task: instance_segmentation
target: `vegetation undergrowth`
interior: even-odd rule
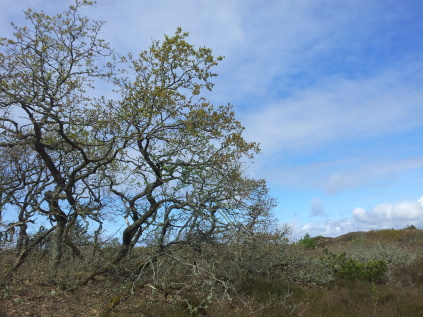
[[[65,269],[61,273],[55,286],[50,283],[49,260],[42,251],[32,254],[30,260],[24,263],[18,273],[8,275],[9,265],[14,256],[12,250],[2,250],[2,269],[0,273],[0,305],[4,308],[0,316],[19,316],[31,311],[33,316],[242,316],[250,314],[256,316],[416,316],[423,310],[421,299],[423,293],[423,230],[415,229],[412,239],[405,230],[396,230],[402,241],[387,241],[371,232],[361,234],[360,250],[374,251],[372,260],[367,254],[364,261],[357,251],[357,239],[343,240],[347,235],[327,240],[325,245],[309,249],[293,242],[275,243],[263,240],[235,245],[202,244],[195,247],[185,246],[168,254],[152,259],[153,248],[138,248],[122,263],[82,284],[89,272],[108,261],[111,246],[104,245],[104,251],[93,257],[89,249],[83,249],[83,259],[75,259],[70,249],[65,258]],[[394,262],[396,252],[403,254],[405,248],[409,258]],[[381,246],[386,246],[385,253],[378,252]]]

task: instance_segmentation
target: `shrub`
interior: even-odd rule
[[[399,231],[398,230],[390,229],[385,229],[383,230],[373,230],[368,233],[368,236],[381,242],[396,242],[401,240],[401,235]]]
[[[417,228],[413,225],[409,225],[405,227],[404,230],[416,230]]]
[[[348,256],[362,262],[366,262],[377,259],[378,260],[383,260],[390,265],[405,265],[411,263],[417,259],[421,258],[422,254],[419,248],[415,248],[411,247],[411,243],[408,243],[408,247],[404,243],[396,242],[388,242],[370,241],[363,239],[361,242],[357,241],[352,241],[346,245],[338,245],[331,248],[332,251],[337,253],[346,252]]]
[[[314,239],[310,237],[311,236],[307,233],[306,233],[303,238],[300,239],[298,243],[301,246],[307,249],[315,249],[316,247],[316,243]]]
[[[326,254],[328,255],[328,259],[329,265],[331,265],[336,277],[341,278],[353,280],[362,280],[372,282],[381,282],[384,278],[386,274],[387,270],[387,265],[385,261],[381,260],[373,260],[366,262],[361,262],[352,258],[347,256],[345,252],[339,254],[331,253],[326,250]]]

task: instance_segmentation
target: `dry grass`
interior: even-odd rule
[[[48,258],[34,255],[12,276],[8,275],[8,268],[13,259],[14,255],[4,250],[0,253],[2,260],[0,269],[0,317],[31,316],[35,317],[54,316],[122,317],[127,316],[291,316],[328,316],[420,316],[423,308],[423,230],[388,230],[363,233],[353,233],[333,239],[318,238],[325,243],[317,243],[318,247],[312,250],[306,250],[295,245],[283,248],[273,246],[268,248],[269,266],[262,258],[259,249],[260,261],[255,262],[257,266],[230,262],[229,258],[234,250],[220,246],[213,252],[210,248],[208,257],[201,258],[195,272],[183,268],[176,270],[175,262],[169,259],[144,272],[147,276],[159,271],[163,273],[155,284],[131,278],[131,273],[147,251],[140,249],[134,258],[106,274],[100,275],[82,286],[81,282],[97,267],[104,264],[104,259],[86,257],[84,261],[66,257],[64,265],[56,284],[50,284]],[[388,263],[388,271],[383,282],[378,284],[359,280],[345,280],[337,278],[324,260],[324,248],[337,254],[344,252],[356,261],[383,260]],[[217,276],[214,287],[204,288],[204,284],[212,282],[207,270],[212,270],[212,265],[221,263],[221,268],[213,271]],[[234,287],[225,289],[221,287],[227,283]],[[189,280],[190,287],[181,286]],[[253,259],[249,253],[248,259]],[[236,270],[243,270],[242,274]]]

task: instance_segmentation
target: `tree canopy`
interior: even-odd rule
[[[268,220],[275,201],[269,196],[265,181],[250,178],[246,173],[246,163],[259,152],[258,144],[243,139],[243,126],[236,119],[231,104],[215,106],[204,98],[204,91],[213,89],[214,68],[223,57],[213,57],[211,48],[197,47],[188,42],[188,34],[178,28],[173,36],[165,36],[163,41],[153,41],[148,50],[120,57],[99,35],[104,22],[93,21],[80,13],[90,2],[77,0],[68,10],[53,16],[30,10],[25,12],[27,26],[14,25],[14,38],[0,40],[0,185],[4,237],[16,228],[19,236],[17,246],[19,255],[14,265],[16,269],[35,245],[52,234],[51,253],[53,276],[59,271],[64,245],[78,254],[78,247],[72,242],[71,232],[83,220],[98,236],[106,219],[121,217],[126,223],[113,263],[119,263],[138,242],[162,249],[200,237],[222,242],[233,234],[257,231]],[[35,239],[29,239],[28,223],[40,224],[41,219],[45,228]],[[114,90],[113,97],[95,95],[95,88],[107,86]],[[13,222],[4,222],[6,213]]]

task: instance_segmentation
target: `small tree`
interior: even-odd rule
[[[314,239],[310,237],[311,236],[307,233],[306,233],[303,238],[300,239],[298,243],[301,246],[307,249],[312,249],[316,248],[316,243]]]
[[[0,147],[16,152],[26,151],[26,156],[19,161],[20,165],[27,167],[19,181],[22,191],[31,192],[31,197],[24,198],[24,203],[29,205],[30,213],[38,212],[49,217],[55,228],[52,249],[53,278],[61,263],[62,243],[66,240],[66,236],[78,217],[94,213],[101,208],[99,189],[101,183],[96,176],[99,169],[112,161],[117,152],[114,142],[110,140],[107,131],[110,120],[103,120],[107,112],[105,106],[98,103],[88,94],[88,90],[93,87],[94,80],[110,78],[111,74],[109,64],[100,65],[98,61],[112,54],[106,43],[97,37],[103,22],[93,22],[80,15],[80,9],[89,2],[79,0],[65,12],[52,16],[28,10],[24,13],[29,25],[22,27],[12,24],[15,31],[13,39],[0,39],[1,50],[0,59]],[[6,195],[15,195],[17,191],[16,181],[3,184]],[[8,203],[16,206],[16,200]],[[23,160],[29,164],[22,164]]]

